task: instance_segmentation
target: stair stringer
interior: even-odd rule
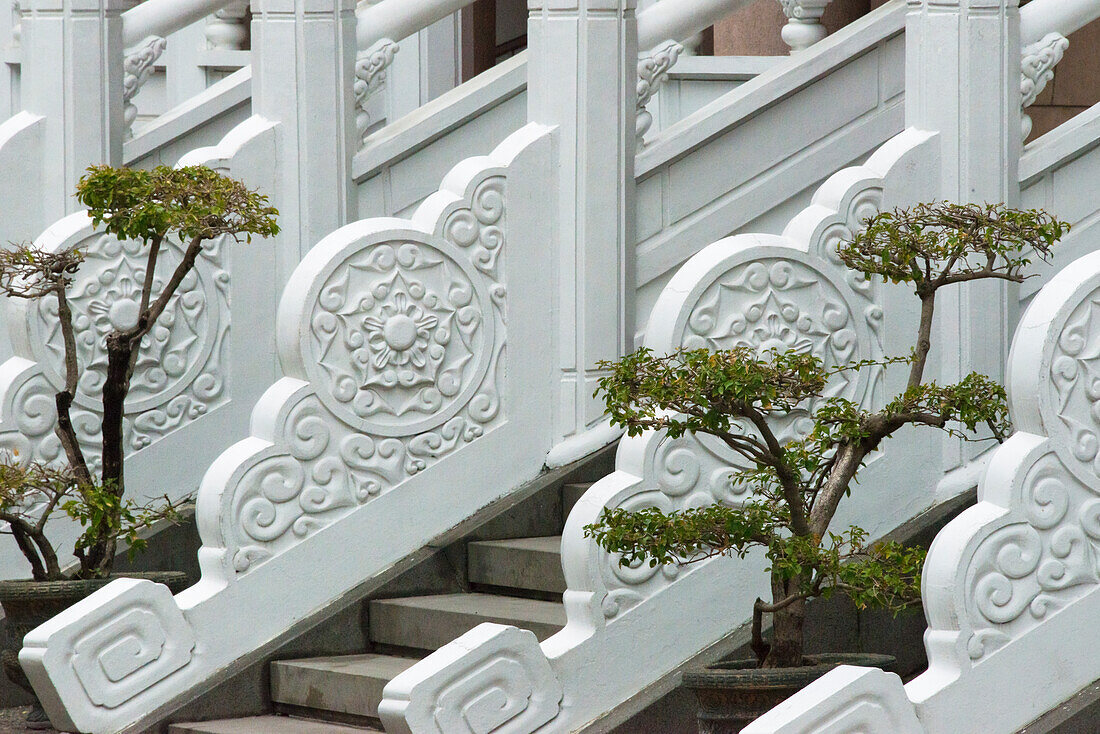
[[[1100,632],[1094,622],[1100,614],[1100,488],[1100,418],[1096,413],[1095,361],[1100,355],[1100,253],[1095,251],[1069,264],[1037,293],[1015,332],[1008,370],[1009,400],[1017,432],[994,452],[979,485],[977,505],[966,510],[937,534],[927,557],[921,590],[929,626],[925,637],[930,669],[903,688],[896,676],[882,677],[869,693],[852,684],[854,668],[834,670],[748,727],[744,734],[809,734],[831,730],[822,725],[866,706],[868,695],[896,710],[902,700],[920,720],[919,734],[953,734],[964,731],[1012,734],[1100,678]],[[895,734],[888,721],[880,719],[861,730],[873,734]],[[1026,671],[1026,695],[989,695],[1020,690],[1020,675]]]
[[[197,501],[202,580],[173,599],[158,584],[115,582],[28,634],[21,660],[55,725],[95,734],[138,731],[273,647],[303,622],[485,506],[538,474],[550,445],[553,345],[545,337],[553,315],[555,258],[541,213],[553,204],[550,128],[531,124],[511,136],[489,156],[461,161],[410,220],[368,218],[340,228],[311,248],[289,280],[277,314],[278,352],[286,376],[271,385],[254,408],[250,436],[227,448],[205,473]],[[376,393],[356,388],[374,384]]]
[[[656,506],[668,510],[743,499],[726,482],[732,458],[714,444],[688,436],[674,440],[653,432],[621,439],[614,473],[594,484],[574,507],[563,532],[562,559],[566,580],[567,627],[538,646],[554,675],[549,678],[536,660],[534,635],[504,637],[505,626],[483,625],[400,674],[386,687],[379,713],[388,732],[451,734],[488,730],[509,734],[577,731],[644,691],[748,619],[749,600],[767,594],[766,560],[758,552],[745,559],[718,557],[683,567],[623,568],[584,534],[584,526],[597,521],[605,508]],[[814,349],[830,363],[897,353],[907,342],[887,327],[897,319],[910,332],[917,322],[912,294],[855,277],[835,258],[835,244],[878,210],[934,198],[939,162],[938,139],[934,134],[909,129],[888,142],[863,166],[840,170],[819,189],[811,205],[789,223],[783,235],[739,235],[714,243],[688,261],[667,286],[654,311],[645,343],[659,353],[681,346],[729,346],[738,342],[737,325],[749,337],[748,318],[761,328],[774,316],[802,330]],[[867,467],[841,521],[857,521],[878,537],[936,503],[938,440],[914,434],[905,446],[893,445]],[[881,401],[896,379],[865,372],[835,389],[865,404]],[[902,498],[888,491],[865,491],[903,470],[924,490]],[[715,297],[716,293],[739,288],[751,293],[761,308]],[[440,721],[465,721],[464,728],[441,729]],[[924,451],[924,466],[914,466],[912,450]],[[539,716],[527,712],[533,701],[540,701]],[[745,617],[732,620],[726,612],[744,610]],[[561,703],[548,708],[560,688]]]
[[[274,339],[264,340],[272,330],[274,256],[269,241],[238,245],[224,237],[204,247],[193,274],[187,277],[162,318],[171,328],[157,328],[143,344],[127,400],[124,433],[129,496],[142,503],[166,495],[176,501],[193,496],[199,486],[192,470],[195,461],[213,461],[216,442],[229,440],[246,428],[248,410],[273,375]],[[127,303],[134,311],[145,261],[144,246],[97,231],[83,210],[59,220],[36,239],[35,246],[52,252],[76,246],[87,256],[68,291],[76,326],[81,378],[71,414],[85,455],[97,470],[100,449],[101,393],[106,361],[103,338],[115,319],[126,318]],[[35,301],[11,298],[4,302],[5,318],[15,356],[0,365],[0,451],[43,462],[65,461],[59,440],[53,430],[57,419],[53,396],[64,384],[63,347],[56,320],[56,301],[48,298]],[[274,127],[266,121],[256,117],[233,130],[218,146],[196,150],[181,163],[205,164],[246,181],[251,186],[270,193],[274,184]],[[0,545],[0,578],[16,578],[28,575],[28,566],[14,543]],[[64,551],[80,533],[79,525],[61,514],[51,520],[50,538]],[[181,251],[177,243],[169,243],[161,257],[162,268],[174,267]]]

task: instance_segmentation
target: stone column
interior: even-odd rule
[[[43,117],[42,161],[26,164],[42,167],[42,215],[46,224],[80,208],[73,195],[76,183],[90,164],[121,164],[124,120],[123,109],[123,45],[121,13],[135,4],[135,0],[25,0],[22,32],[23,60],[22,83],[23,109]],[[38,236],[36,231],[25,236]]]
[[[326,235],[356,217],[354,190],[351,180],[351,159],[355,149],[355,121],[353,91],[356,50],[354,0],[253,0],[252,13],[253,112],[278,123],[278,148],[280,225],[285,234],[280,240],[298,245],[278,254],[277,281],[280,288],[303,255]]]
[[[1018,165],[1021,152],[1020,23],[1018,0],[910,0],[906,31],[906,125],[939,132],[942,158],[940,198],[948,201],[1016,203],[1019,199]],[[938,300],[939,338],[944,382],[953,382],[974,370],[1002,381],[1017,301],[1015,288],[996,282],[983,282],[945,291]],[[965,462],[983,447],[951,440],[945,457],[948,470]]]
[[[557,249],[559,253],[557,327],[560,393],[555,419],[557,440],[570,439],[559,460],[577,457],[607,441],[602,402],[592,397],[601,373],[596,362],[615,359],[633,348],[633,235],[635,115],[638,57],[635,0],[530,0],[528,80],[529,121],[557,126],[557,209],[546,214],[554,219]]]

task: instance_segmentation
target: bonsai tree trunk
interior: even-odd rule
[[[773,639],[766,656],[760,666],[764,668],[773,668],[796,667],[802,665],[803,649],[803,633],[806,601],[802,594],[802,576],[796,576],[789,579],[782,579],[778,574],[772,573],[772,587],[773,599],[780,600],[772,613]],[[784,604],[787,599],[793,600]]]

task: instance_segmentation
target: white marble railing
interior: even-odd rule
[[[1100,17],[1100,0],[1034,0],[1020,10],[1022,62],[1021,93],[1023,97],[1022,105],[1025,109],[1033,104],[1039,95],[1054,77],[1055,67],[1060,61],[1069,45],[1068,36]],[[1025,139],[1031,133],[1032,121],[1026,114],[1022,118],[1022,134]]]
[[[134,99],[151,75],[155,65],[167,48],[169,36],[212,15],[202,41],[214,48],[237,49],[247,36],[247,29],[241,25],[249,7],[240,0],[145,0],[121,14],[124,54],[123,102],[124,106],[124,137],[131,137],[138,111]]]
[[[736,504],[744,500],[727,481],[734,455],[716,441],[686,437],[674,441],[656,432],[635,438],[622,438],[614,473],[594,485],[573,509],[562,535],[562,561],[568,587],[564,596],[569,622],[563,631],[538,645],[533,634],[497,625],[483,625],[402,673],[387,686],[380,713],[388,732],[451,734],[438,722],[459,720],[457,712],[477,707],[490,691],[505,692],[506,701],[494,699],[493,730],[514,733],[574,731],[652,685],[704,649],[724,638],[739,622],[729,614],[751,615],[746,600],[766,593],[767,577],[760,554],[744,559],[717,558],[683,567],[622,567],[583,533],[585,525],[596,522],[605,508],[657,507],[667,511],[717,502]],[[812,352],[831,365],[897,353],[916,321],[915,298],[852,273],[835,256],[835,247],[877,211],[931,197],[937,173],[935,136],[911,130],[890,141],[863,166],[837,172],[818,191],[811,205],[791,220],[782,235],[739,235],[714,243],[687,262],[671,280],[654,309],[645,344],[661,354],[676,348],[792,345]],[[937,502],[936,440],[912,435],[891,445],[869,465],[845,517],[879,536]],[[867,406],[881,403],[894,387],[881,369],[871,369],[835,383],[833,393]],[[905,470],[911,481],[903,503],[885,478]],[[797,415],[779,431],[793,434],[799,430]],[[701,609],[726,610],[726,614],[693,613]],[[647,630],[647,644],[637,644],[641,631]]]
[[[860,721],[866,734],[955,734],[962,731],[1012,734],[1100,678],[1100,632],[1094,622],[1100,611],[1100,475],[1097,464],[1100,424],[1096,414],[1092,365],[1100,351],[1100,253],[1093,252],[1068,265],[1037,294],[1017,328],[1009,361],[1009,399],[1017,432],[994,453],[979,486],[978,504],[947,525],[934,540],[924,570],[923,595],[929,629],[925,636],[929,670],[904,687],[896,676],[847,667],[830,673],[745,729],[745,734],[808,734],[824,731],[824,722]],[[1024,670],[1028,685],[1019,687]]]
[[[289,280],[274,329],[285,377],[271,385],[253,409],[251,435],[226,449],[205,474],[197,499],[202,581],[173,599],[163,586],[115,582],[27,637],[22,660],[55,725],[97,734],[116,732],[189,695],[244,658],[261,653],[289,629],[539,472],[550,440],[547,416],[553,387],[542,351],[551,295],[552,251],[543,245],[540,208],[549,191],[541,174],[550,167],[548,129],[532,124],[513,135],[490,156],[462,161],[410,220],[367,219],[341,227],[311,249]],[[267,126],[237,143],[255,147],[272,134]],[[354,563],[331,563],[334,549],[354,550]],[[115,651],[121,643],[133,652],[121,668]],[[229,445],[202,434],[203,442]],[[227,151],[229,167],[238,153]]]

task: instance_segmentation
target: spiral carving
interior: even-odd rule
[[[518,734],[534,731],[556,717],[560,711],[563,690],[532,632],[494,624],[483,624],[443,648],[435,657],[443,662],[433,664],[427,660],[407,670],[388,685],[379,712],[386,729],[444,734],[473,734],[483,732]]]

